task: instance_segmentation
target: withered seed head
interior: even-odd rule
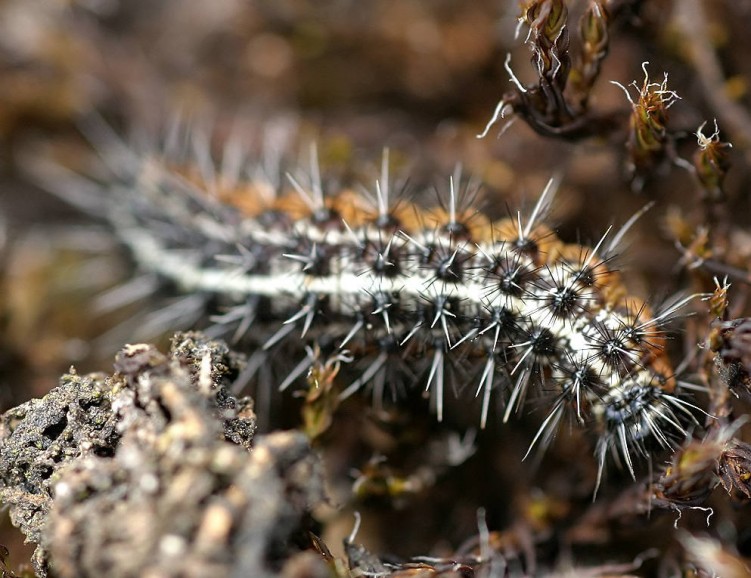
[[[751,499],[751,445],[734,438],[727,443],[719,459],[718,474],[722,485],[725,489],[734,499],[745,500]]]
[[[746,396],[751,395],[751,318],[739,318],[716,324],[713,328],[708,339],[711,350],[717,353],[717,360],[721,368],[721,374],[727,385],[735,394]]]
[[[710,493],[721,483],[733,499],[751,499],[751,446],[735,436],[742,425],[746,423],[746,419],[742,418],[733,422],[718,422],[702,440],[690,440],[673,455],[671,462],[655,484],[655,497],[658,503],[664,499],[672,506],[700,506],[708,498]]]
[[[681,506],[692,506],[701,505],[707,498],[716,485],[715,470],[717,466],[720,449],[717,442],[708,440],[703,443],[698,441],[692,441],[684,448],[675,453],[670,464],[655,485],[655,494],[658,500],[665,500],[673,504]]]
[[[676,92],[667,88],[667,72],[661,82],[652,82],[646,69],[647,61],[642,66],[644,73],[644,78],[640,87],[634,82],[629,85],[637,91],[637,99],[632,98],[629,89],[618,83],[613,82],[623,89],[632,107],[629,125],[629,137],[627,143],[627,147],[629,154],[629,170],[635,178],[644,174],[659,164],[664,158],[667,152],[670,139],[667,129],[668,109],[680,98]]]
[[[716,119],[714,124],[715,130],[711,135],[705,136],[703,132],[706,122],[701,125],[696,132],[698,148],[693,158],[693,163],[696,170],[696,174],[704,190],[704,194],[707,198],[717,201],[722,200],[724,196],[722,188],[726,174],[730,167],[728,149],[732,147],[731,143],[720,141],[719,130]]]

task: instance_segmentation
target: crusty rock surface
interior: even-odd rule
[[[42,399],[34,399],[8,411],[0,417],[0,502],[10,508],[11,521],[22,530],[28,541],[39,544],[52,504],[52,489],[63,465],[90,456],[112,456],[121,439],[117,427],[117,418],[112,408],[113,382],[102,374],[81,376],[72,371],[61,378],[60,385]],[[39,574],[46,558],[42,550],[36,549],[35,562]]]
[[[226,388],[243,364],[222,342],[209,340],[199,333],[176,334],[168,357],[149,345],[126,346],[115,359],[116,374],[79,376],[73,371],[61,379],[60,386],[42,399],[27,402],[0,417],[0,500],[10,507],[12,519],[32,542],[39,544],[34,561],[37,575],[69,577],[275,576],[296,550],[294,537],[305,528],[309,508],[323,498],[320,467],[303,434],[282,432],[254,438],[255,422],[251,399],[234,399]]]

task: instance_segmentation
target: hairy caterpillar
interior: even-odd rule
[[[218,301],[224,309],[213,318],[221,328],[234,328],[236,336],[250,336],[257,348],[250,366],[257,371],[269,356],[283,357],[286,375],[276,383],[284,390],[313,366],[313,356],[299,356],[305,345],[315,344],[320,351],[352,361],[358,373],[343,389],[342,398],[368,388],[377,402],[418,387],[429,393],[438,419],[443,419],[449,367],[461,366],[465,385],[482,401],[480,423],[487,424],[492,392],[502,392],[504,421],[521,408],[530,392],[547,397],[550,408],[530,446],[549,443],[565,415],[596,430],[599,437],[596,450],[600,473],[610,452],[634,474],[632,453],[646,454],[652,444],[668,448],[676,437],[683,437],[691,405],[675,395],[676,383],[664,347],[663,323],[686,301],[680,301],[656,316],[643,302],[628,296],[618,274],[608,264],[629,223],[611,241],[605,235],[594,248],[564,243],[541,221],[554,189],[550,183],[530,215],[492,221],[460,200],[459,179],[451,179],[446,206],[428,209],[390,199],[387,153],[373,196],[347,191],[325,194],[313,148],[309,183],[303,184],[290,174],[286,188],[279,177],[279,155],[272,149],[269,163],[247,161],[239,144],[231,140],[216,163],[207,138],[191,135],[178,126],[160,146],[139,152],[99,128],[94,136],[111,175],[100,185],[43,163],[36,169],[48,185],[108,219],[141,268],[173,283],[191,299],[190,307],[201,311]]]

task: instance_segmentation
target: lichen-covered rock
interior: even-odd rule
[[[235,399],[227,389],[244,362],[222,342],[210,340],[199,333],[178,333],[167,357],[150,345],[128,345],[117,355],[114,375],[79,375],[73,370],[61,378],[60,385],[42,399],[29,401],[0,416],[0,502],[10,508],[11,518],[31,542],[39,544],[34,562],[38,576],[50,574],[50,550],[54,558],[52,576],[143,576],[155,557],[169,561],[159,553],[181,541],[195,556],[195,566],[232,563],[227,543],[217,539],[220,525],[234,533],[236,518],[254,494],[252,474],[242,473],[242,485],[235,479],[241,470],[255,463],[263,479],[263,468],[256,463],[266,460],[280,488],[279,472],[295,471],[295,464],[304,462],[310,477],[314,466],[304,440],[296,438],[287,447],[271,438],[249,455],[256,427],[251,399]],[[277,514],[299,518],[305,506],[297,503],[289,514],[280,506]],[[271,482],[265,482],[258,495],[267,495]],[[276,456],[283,458],[282,466],[273,461]]]
[[[50,508],[52,486],[56,480],[59,468],[70,461],[93,455],[112,456],[120,438],[116,425],[116,417],[112,410],[112,381],[102,374],[81,376],[72,371],[61,378],[60,385],[42,399],[32,400],[8,411],[0,417],[0,502],[10,508],[11,519],[22,531],[30,542],[40,543],[40,535]]]
[[[137,435],[126,434],[114,459],[92,457],[70,464],[55,487],[55,503],[45,537],[55,573],[63,577],[136,577],[273,576],[290,553],[289,538],[301,529],[309,507],[322,499],[322,488],[318,465],[303,434],[282,432],[260,437],[249,456],[242,448],[206,435],[200,409],[182,405],[178,390],[168,383],[162,385],[169,408],[178,410],[170,425],[150,443],[139,442]]]

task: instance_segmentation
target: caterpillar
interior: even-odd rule
[[[600,476],[609,453],[635,476],[633,454],[646,455],[653,446],[671,448],[675,440],[686,436],[693,405],[680,397],[665,347],[664,323],[688,301],[684,298],[655,315],[643,301],[628,295],[619,273],[610,266],[617,247],[633,220],[609,240],[610,231],[593,247],[563,243],[543,221],[555,187],[551,181],[529,216],[518,215],[494,221],[471,206],[477,189],[462,188],[459,176],[449,179],[449,192],[443,205],[427,209],[392,197],[387,152],[373,193],[325,192],[313,147],[308,183],[290,173],[284,185],[278,147],[267,147],[263,161],[251,162],[233,139],[215,161],[207,136],[190,132],[178,124],[159,145],[140,150],[124,143],[98,123],[93,138],[110,173],[103,181],[88,180],[47,163],[37,163],[36,172],[48,187],[107,219],[140,268],[172,283],[200,309],[219,303],[222,308],[213,318],[217,326],[254,341],[254,371],[270,356],[280,358],[287,371],[278,388],[284,390],[310,370],[316,356],[300,354],[306,345],[351,362],[355,375],[342,389],[342,399],[367,389],[377,402],[420,388],[429,395],[438,420],[443,420],[451,367],[462,367],[459,395],[466,389],[481,400],[480,426],[487,426],[492,396],[501,400],[503,421],[522,408],[528,396],[537,394],[548,403],[547,413],[529,447],[549,444],[565,417],[594,430],[598,437],[595,450]]]

